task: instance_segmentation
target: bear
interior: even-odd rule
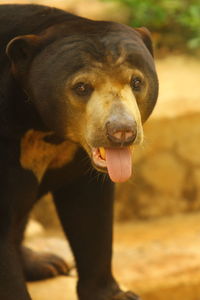
[[[135,28],[109,21],[96,21],[77,16],[60,9],[33,4],[0,5],[0,180],[1,184],[0,191],[0,300],[31,300],[26,287],[26,280],[38,280],[67,274],[69,270],[66,262],[54,254],[40,254],[22,245],[24,232],[30,211],[36,202],[47,193],[52,193],[57,213],[75,258],[78,275],[77,292],[79,300],[135,300],[140,298],[133,292],[122,290],[114,277],[112,270],[113,208],[115,182],[124,182],[130,178],[132,170],[132,155],[135,145],[142,143],[143,137],[143,124],[153,111],[158,95],[158,80],[154,62],[151,35],[145,27]]]

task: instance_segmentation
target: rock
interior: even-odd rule
[[[196,168],[194,172],[194,177],[195,185],[196,189],[195,189],[197,201],[195,201],[195,210],[200,210],[200,168]]]
[[[196,185],[199,191],[200,189],[200,168],[196,168],[194,172],[194,176]]]
[[[185,56],[177,55],[175,56],[169,56],[164,59],[156,60],[156,66],[157,70],[159,79],[159,97],[158,102],[151,118],[151,119],[164,118],[170,119],[175,119],[179,116],[187,114],[191,114],[200,111],[200,103],[199,99],[200,95],[199,72],[200,64],[199,60],[194,58],[191,56]]]
[[[38,221],[31,219],[30,219],[27,227],[25,233],[25,238],[28,239],[32,238],[36,236],[40,236],[44,234],[44,232],[45,232],[43,227]]]
[[[200,114],[195,113],[197,114],[188,115],[187,120],[188,122],[184,125],[182,121],[182,130],[181,130],[179,138],[177,140],[177,152],[182,158],[183,159],[190,162],[191,163],[195,166],[196,165],[200,166],[200,133],[199,118]]]
[[[185,169],[183,165],[173,156],[173,153],[162,151],[163,152],[158,152],[150,156],[148,160],[146,160],[141,164],[140,169],[140,174],[147,183],[151,185],[153,189],[157,190],[159,192],[164,192],[169,195],[179,196],[181,192],[183,186],[185,174]]]
[[[185,211],[187,207],[187,203],[185,202],[183,198],[170,195],[168,195],[165,193],[160,193],[158,192],[154,194],[142,192],[138,194],[137,201],[137,217],[144,219],[155,218],[178,213],[183,212]]]
[[[49,280],[29,284],[29,291],[33,298],[33,299],[38,300],[64,300],[68,299],[73,300],[78,300],[75,292],[76,288],[76,279],[72,277],[68,277],[60,276],[60,277]]]
[[[53,201],[51,194],[47,194],[47,195],[41,198],[39,202],[35,205],[31,215],[32,215],[32,217],[40,222],[44,227],[45,228],[61,228]]]

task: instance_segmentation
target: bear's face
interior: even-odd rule
[[[28,65],[28,78],[22,76],[19,63],[14,62],[13,67],[14,72],[23,78],[22,80],[26,90],[44,122],[49,130],[54,132],[65,140],[69,140],[82,146],[88,153],[95,168],[101,171],[108,171],[112,181],[125,181],[131,174],[131,153],[132,145],[141,143],[143,138],[142,124],[149,116],[156,102],[158,91],[158,85],[152,55],[145,45],[140,34],[133,30],[127,34],[124,30],[117,32],[112,30],[102,35],[76,35],[59,38],[44,47],[33,57]],[[33,36],[24,39],[33,45],[41,44],[41,38]],[[11,42],[7,52],[12,59],[13,43]]]

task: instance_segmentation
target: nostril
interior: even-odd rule
[[[131,130],[125,132],[125,140],[131,139],[136,133],[136,131],[134,134],[134,131],[129,131]]]
[[[121,142],[122,141],[126,141],[133,138],[134,134],[134,131],[130,130],[119,130],[121,131],[117,131],[112,134],[113,137]]]
[[[123,139],[123,131],[119,131],[115,132],[111,135],[114,135],[112,136],[119,140]]]
[[[131,144],[136,138],[136,132],[132,132],[128,131],[130,132],[120,131],[122,132],[118,132],[111,135],[112,134],[108,134],[108,139],[113,143],[117,145],[120,144]]]
[[[111,142],[116,144],[125,143],[132,143],[135,139],[137,135],[137,125],[135,121],[133,123],[129,124],[117,122],[107,122],[106,125],[106,129],[108,138]]]

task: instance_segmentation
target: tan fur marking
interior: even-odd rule
[[[72,160],[74,156],[75,152],[78,146],[70,142],[66,141],[59,145],[54,145],[47,142],[43,140],[45,136],[49,135],[49,134],[33,130],[29,130],[21,140],[21,151],[20,162],[23,168],[27,169],[32,170],[35,175],[40,182],[47,169],[57,168],[61,167]]]
[[[87,106],[87,117],[90,122],[88,122],[88,126],[86,131],[87,135],[89,141],[93,140],[93,137],[104,128],[104,125],[109,116],[114,113],[113,107],[117,108],[118,107],[123,111],[128,113],[133,116],[137,124],[138,130],[138,134],[137,138],[135,142],[138,143],[142,143],[143,139],[143,131],[140,112],[134,95],[129,85],[127,84],[124,86],[119,88],[119,84],[114,81],[108,80],[103,86],[100,90],[95,90]]]

